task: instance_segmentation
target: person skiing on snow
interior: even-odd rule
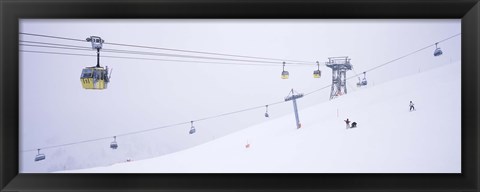
[[[410,107],[410,111],[415,110],[414,104],[411,100],[409,105]]]
[[[350,122],[348,118],[345,120],[344,120],[346,123],[346,127],[347,129],[350,128]]]

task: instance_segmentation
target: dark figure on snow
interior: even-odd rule
[[[351,126],[351,128],[353,128],[357,127],[357,123],[355,122],[353,122]]]
[[[350,128],[350,122],[348,118],[345,120],[344,120],[346,123],[346,127],[347,129]]]
[[[414,104],[411,100],[409,105],[410,107],[410,111],[415,110]]]

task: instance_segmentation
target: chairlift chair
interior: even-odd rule
[[[193,121],[191,121],[191,128],[189,132],[189,134],[194,134],[196,131],[195,127],[193,125]]]
[[[362,83],[363,86],[367,85],[366,72],[363,72],[364,76],[361,83]]]
[[[442,55],[443,53],[440,47],[437,47],[437,44],[439,43],[437,43],[435,44],[436,48],[434,52],[434,56],[436,56],[434,57]]]
[[[360,77],[358,77],[358,81],[357,85],[356,83],[357,87],[361,87],[362,85],[362,83]]]
[[[111,141],[110,148],[115,149],[119,148],[118,147],[118,145],[116,141],[116,136],[114,136],[114,140],[112,143]]]
[[[266,105],[266,108],[265,117],[269,118],[267,117],[269,117],[268,110],[268,105]]]
[[[110,148],[115,149],[119,148],[118,147],[118,144],[116,142],[112,142],[110,145]]]
[[[366,72],[363,72],[364,76],[362,80],[361,81],[359,76],[358,78],[359,82],[357,84],[358,87],[365,86],[367,85]]]
[[[189,132],[189,134],[194,134],[196,131],[194,127],[192,127]]]
[[[40,154],[40,149],[38,149],[38,152],[35,158],[35,162],[40,161],[45,159],[47,157],[43,154]]]

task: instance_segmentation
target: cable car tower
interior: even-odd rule
[[[352,70],[353,67],[350,62],[350,58],[347,57],[349,56],[343,56],[341,57],[330,57],[328,62],[326,62],[326,66],[330,68],[332,68],[332,82],[330,98],[331,99],[344,94],[347,94],[346,79],[346,74],[347,70]]]
[[[285,101],[289,101],[292,100],[293,104],[294,110],[296,121],[296,123],[297,129],[301,128],[301,124],[299,120],[299,117],[297,107],[296,99],[302,98],[304,95],[302,93],[298,93],[292,89],[291,90],[289,94],[285,99]]]

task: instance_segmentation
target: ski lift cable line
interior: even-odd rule
[[[266,63],[280,65],[280,63],[276,62],[266,61],[252,60],[248,60],[230,59],[226,58],[206,57],[196,56],[186,55],[170,54],[151,52],[129,51],[129,50],[107,49],[102,49],[103,52],[118,53],[130,54],[145,55],[153,56],[172,57],[191,58],[196,59],[217,60],[235,61],[240,62],[261,63]],[[92,49],[88,47],[76,46],[70,46],[59,44],[54,44],[60,46],[42,45],[37,45],[20,43],[19,45],[23,46],[38,47],[47,48],[60,49],[81,50],[82,50],[88,51]],[[310,65],[308,64],[301,64],[293,63],[290,65]]]
[[[105,137],[92,139],[79,141],[75,142],[68,143],[56,145],[47,146],[39,148],[24,150],[21,152],[26,152],[37,151],[39,149],[43,150],[45,149],[49,149],[62,147],[74,145],[86,143],[98,141],[107,139],[111,139],[112,137],[108,136],[110,137]]]
[[[354,68],[353,66],[352,69],[354,72],[356,77],[357,76],[358,78],[358,74]]]
[[[275,64],[276,62],[259,61],[249,60],[240,60],[223,58],[203,57],[194,56],[182,55],[168,54],[158,53],[148,52],[130,51],[126,50],[108,49],[102,49],[103,52],[118,53],[132,54],[143,55],[157,56],[174,57],[190,58],[201,59],[223,60],[234,61],[245,62],[266,63]],[[61,49],[78,50],[82,50],[89,51],[92,49],[88,47],[72,46],[74,47],[56,46],[42,45],[22,44],[22,43],[18,45],[24,46],[37,47],[48,48]]]
[[[80,46],[64,44],[54,43],[49,43],[37,41],[33,41],[19,40],[20,43],[28,43],[33,44],[50,45],[66,47],[81,48],[89,48],[91,51],[91,46]]]
[[[238,63],[234,63],[212,62],[204,61],[184,60],[180,60],[162,59],[152,58],[136,57],[116,56],[106,55],[101,56],[105,58],[127,59],[139,60],[158,61],[180,62],[185,63],[199,63],[206,64],[227,65],[236,65],[251,66],[272,67],[278,67],[278,65],[274,64],[260,64]],[[88,54],[71,53],[59,52],[42,51],[28,50],[20,50],[20,52],[35,53],[47,54],[62,55],[75,56],[96,57],[96,55]],[[297,66],[298,68],[298,65],[294,65]]]
[[[117,137],[137,134],[147,132],[153,131],[161,129],[173,127],[191,123],[192,121],[195,122],[203,121],[211,119],[218,118],[224,116],[231,115],[239,113],[253,110],[266,107],[265,106],[265,105],[261,105],[259,106],[253,107],[235,111],[221,114],[213,116],[206,117],[189,121],[182,122],[163,126],[142,130],[113,135]],[[34,148],[26,150],[21,151],[24,152],[28,152],[35,151],[39,149],[49,149],[63,147],[73,145],[80,144],[97,141],[102,140],[110,139],[114,136],[110,136],[108,137],[104,137],[74,142],[56,145],[53,145],[44,147]],[[281,102],[276,102],[268,104],[267,105],[270,106],[276,105],[278,104],[285,103],[285,101],[279,101]]]
[[[76,50],[90,51],[93,50],[89,47],[74,46],[70,47],[62,46],[56,46],[44,45],[40,45],[28,44],[20,43],[19,46],[37,47],[44,48],[61,49]]]
[[[397,58],[387,62],[374,67],[365,71],[366,72],[372,71],[379,68],[394,62],[402,59],[409,56],[424,50],[433,46],[437,44],[438,43],[446,41],[457,36],[459,36],[462,34],[460,33],[458,34],[457,34],[442,40],[424,47]],[[346,80],[353,78],[354,77],[350,77]]]
[[[266,105],[260,105],[262,106],[258,106],[245,109],[232,112],[225,113],[218,115],[207,117],[195,120],[192,121],[196,122],[201,121],[214,118],[225,116],[238,113],[252,110],[260,108],[264,108]],[[286,101],[280,101],[278,102],[267,104],[269,106],[271,106],[283,103]]]
[[[244,109],[226,113],[221,114],[192,120],[169,125],[142,130],[131,132],[116,135],[117,137],[122,136],[124,136],[136,134],[153,131],[155,130],[167,128],[171,127],[178,126],[186,124],[190,124],[192,122],[196,122],[203,121],[220,117],[230,115],[253,110],[260,108],[264,108],[266,106],[264,105],[260,105],[262,106],[258,106]],[[282,102],[277,102],[269,104],[267,105],[276,105],[282,103],[284,103],[284,101],[280,101]]]
[[[221,56],[236,57],[243,58],[258,59],[267,60],[284,61],[307,64],[313,63],[315,62],[304,61],[298,60],[284,59],[276,58],[262,57],[248,56],[232,54],[218,53],[213,52],[195,51],[191,50],[177,49],[158,47],[139,45],[128,44],[118,43],[108,42],[104,42],[104,44],[107,44],[119,46],[126,46],[131,47],[142,48],[153,49],[170,51],[185,52],[190,53],[205,54]],[[25,35],[42,37],[59,39],[77,41],[84,42],[86,41],[82,39],[78,39],[63,37],[48,35],[29,33],[20,32],[19,34]]]
[[[437,43],[434,43],[429,45],[414,51],[402,56],[387,62],[376,66],[365,71],[365,72],[369,72],[377,69],[384,66],[395,62],[409,56],[424,50],[435,45]],[[313,91],[306,93],[305,96],[322,90],[327,88],[331,86],[332,85],[327,85],[329,86],[322,87]],[[461,33],[459,33],[457,34],[452,36],[437,42],[438,43],[446,41],[450,39],[461,35]],[[353,78],[359,76],[357,75],[356,75],[346,78],[346,80],[349,80]]]
[[[141,133],[160,129],[187,124],[193,122],[203,121],[206,120],[234,114],[252,110],[265,107],[266,105],[261,105],[262,106],[253,107],[245,109],[232,112],[226,113],[194,120],[163,126],[145,130],[143,130],[132,132],[116,135],[114,136],[123,136]],[[103,137],[101,138],[93,139],[75,142],[65,144],[48,146],[34,149],[27,150],[21,151],[23,152],[36,151],[34,150],[43,149],[57,148],[59,147],[78,144],[83,143],[91,142],[110,138],[112,137]],[[380,65],[366,71],[371,71],[377,69],[382,66],[389,64],[418,52],[432,46],[433,45],[429,45],[429,46],[422,48],[400,57],[383,64]],[[330,84],[319,89],[304,94],[304,97],[311,94],[327,88],[330,87]],[[276,105],[281,103],[285,103],[285,101],[282,101],[273,103],[267,105],[270,106]],[[452,38],[456,36],[461,35],[459,34],[453,36],[438,42],[442,42]],[[347,79],[347,80],[352,78],[357,76],[352,76],[348,78]]]
[[[64,37],[54,36],[49,35],[37,34],[29,33],[19,32],[19,34],[31,36],[43,37],[48,38],[52,38],[66,40],[77,41],[81,42],[85,42],[85,40],[81,39],[77,39]]]
[[[128,51],[112,49],[105,49],[102,51],[111,52],[121,53],[132,54],[148,55],[163,56],[175,57],[190,58],[201,59],[218,60],[222,60],[231,61],[244,62],[263,63],[267,63],[280,65],[282,63],[278,62],[268,61],[252,60],[234,59],[225,58],[209,57],[198,56],[186,55],[172,54],[160,53],[150,52],[132,51]],[[290,63],[292,64],[299,65],[303,65],[301,64],[303,63]],[[311,65],[309,64],[303,64],[304,65]]]
[[[215,53],[211,52],[193,51],[177,49],[164,48],[147,46],[131,45],[127,44],[113,43],[105,42],[105,44],[115,45],[120,46],[125,46],[141,48],[155,49],[173,51],[186,52],[191,53],[206,54],[222,56],[239,57],[243,58],[260,59],[267,60],[286,61],[291,62],[309,64],[309,63],[313,63],[315,62],[301,61],[297,60],[279,59],[275,58],[257,57],[250,56],[236,55],[231,54]]]
[[[47,45],[45,45],[23,44],[26,43],[38,43],[43,44],[43,42],[22,41],[20,41],[25,43],[22,43],[18,44],[22,46],[37,47],[47,48],[60,49],[78,50],[85,51],[90,51],[91,49],[90,47],[78,46],[74,46],[62,44],[44,43]],[[191,62],[206,63],[210,63],[215,64],[217,63],[222,64],[226,64],[228,63],[210,62],[201,61],[191,60],[193,61],[180,61],[182,62]],[[104,51],[114,53],[124,53],[122,52],[126,50],[115,50],[111,51],[107,49]],[[278,66],[278,64],[262,64],[265,66]],[[261,65],[259,64],[244,64],[236,63],[234,64],[243,65]],[[148,52],[144,54],[139,54],[142,55],[148,55],[157,56],[154,54],[149,54]],[[179,61],[181,60],[170,60],[164,59],[164,61]],[[291,64],[294,66],[299,66],[299,64]],[[44,52],[47,53],[54,53],[52,52]],[[136,53],[128,53],[131,54],[138,54]],[[74,54],[68,54],[71,55],[76,55]],[[101,56],[104,57],[109,57],[107,56]],[[49,46],[51,45],[56,45],[54,46]],[[230,63],[228,64],[232,64],[234,63]],[[41,51],[37,52],[40,53],[40,52]],[[162,56],[164,55],[159,55]],[[158,59],[161,60],[163,59]]]

